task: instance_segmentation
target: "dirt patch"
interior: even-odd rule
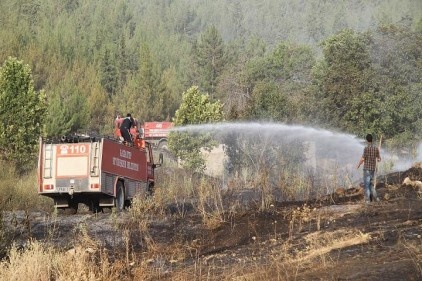
[[[203,224],[203,218],[192,208],[179,215],[175,212],[145,217],[145,221],[135,220],[130,212],[90,214],[87,210],[75,215],[55,215],[38,212],[5,212],[3,218],[9,233],[18,246],[24,248],[29,238],[43,241],[65,250],[73,249],[78,243],[87,247],[92,243],[95,249],[106,248],[117,260],[129,252],[135,266],[143,263],[155,273],[156,279],[169,280],[188,280],[187,276],[200,279],[206,276],[210,280],[231,280],[241,276],[245,280],[420,280],[422,276],[422,201],[416,187],[400,184],[406,176],[414,180],[422,180],[421,168],[413,168],[405,172],[390,174],[380,178],[377,187],[383,201],[367,205],[362,203],[363,196],[358,187],[310,202],[278,202],[263,212],[252,204],[238,212],[224,214],[223,219],[211,227]],[[237,195],[243,198],[241,192]]]

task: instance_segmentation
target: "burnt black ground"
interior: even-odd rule
[[[258,206],[251,205],[241,211],[224,214],[224,221],[212,226],[203,225],[202,217],[189,205],[186,212],[180,215],[169,206],[169,212],[155,216],[145,216],[149,223],[141,230],[138,221],[132,218],[130,212],[92,214],[86,210],[74,215],[58,215],[42,212],[6,212],[3,217],[10,236],[18,246],[24,247],[29,239],[35,239],[49,243],[60,249],[67,250],[88,239],[95,247],[109,249],[117,259],[125,252],[125,241],[129,241],[131,251],[140,259],[150,259],[150,266],[166,272],[159,277],[170,280],[182,272],[194,272],[199,263],[203,271],[216,280],[232,276],[248,274],[267,268],[262,280],[422,280],[422,199],[418,188],[401,184],[405,177],[409,177],[413,180],[422,180],[422,169],[414,167],[404,172],[390,174],[379,177],[377,187],[381,202],[364,205],[362,194],[358,188],[347,190],[343,195],[334,194],[310,202],[300,202],[278,203],[264,211],[260,211]],[[309,245],[307,239],[312,233],[322,237],[331,233],[359,233],[368,234],[370,238],[368,242],[331,250],[325,254],[285,268],[278,267],[283,263],[283,257],[297,258],[300,251],[306,252]],[[160,259],[153,255],[152,245],[161,250]],[[295,210],[300,210],[302,215],[306,213],[306,218],[297,216],[292,223]],[[183,252],[177,259],[171,253],[173,248]]]

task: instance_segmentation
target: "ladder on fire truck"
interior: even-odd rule
[[[93,141],[95,142],[91,142],[91,161],[90,159],[91,164],[90,175],[94,177],[98,177],[99,175],[99,142],[97,141]]]
[[[52,176],[52,171],[53,153],[53,146],[51,143],[47,143],[45,144],[44,155],[44,161],[43,165],[44,169],[44,177],[47,178],[51,178]]]

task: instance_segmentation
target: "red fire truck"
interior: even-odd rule
[[[54,200],[55,207],[59,209],[70,209],[76,212],[80,203],[86,204],[95,213],[105,207],[116,207],[117,210],[121,210],[128,206],[136,194],[146,195],[152,192],[154,185],[154,169],[162,164],[163,158],[161,153],[158,164],[154,164],[153,155],[150,143],[144,141],[143,146],[127,146],[112,138],[83,136],[79,135],[70,138],[64,137],[57,141],[40,139],[40,146],[38,168],[38,190],[39,194],[50,197]]]
[[[173,127],[173,123],[171,122],[144,122],[143,126],[141,126],[141,129],[143,134],[143,138],[147,141],[153,144],[155,148],[162,149],[167,149],[167,138],[170,131]]]
[[[167,141],[168,135],[170,131],[173,127],[173,123],[165,121],[163,122],[145,122],[140,127],[137,120],[135,120],[135,126],[131,130],[131,134],[135,140],[139,130],[139,134],[143,140],[148,142],[152,144],[154,148],[161,150],[163,149],[167,149]],[[120,129],[120,125],[124,118],[120,118],[115,120],[115,135],[117,138],[121,138]]]

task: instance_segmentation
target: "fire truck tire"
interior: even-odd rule
[[[153,196],[154,194],[154,184],[152,183],[148,183],[147,196]]]
[[[99,201],[94,200],[90,202],[89,210],[94,213],[98,213],[103,212],[103,208],[99,206]]]
[[[78,203],[71,200],[70,200],[69,204],[69,208],[67,208],[67,211],[71,214],[75,214],[77,213],[79,204]]]
[[[124,209],[125,205],[125,199],[124,188],[123,183],[119,181],[117,184],[116,191],[115,206],[117,211],[121,211]]]

